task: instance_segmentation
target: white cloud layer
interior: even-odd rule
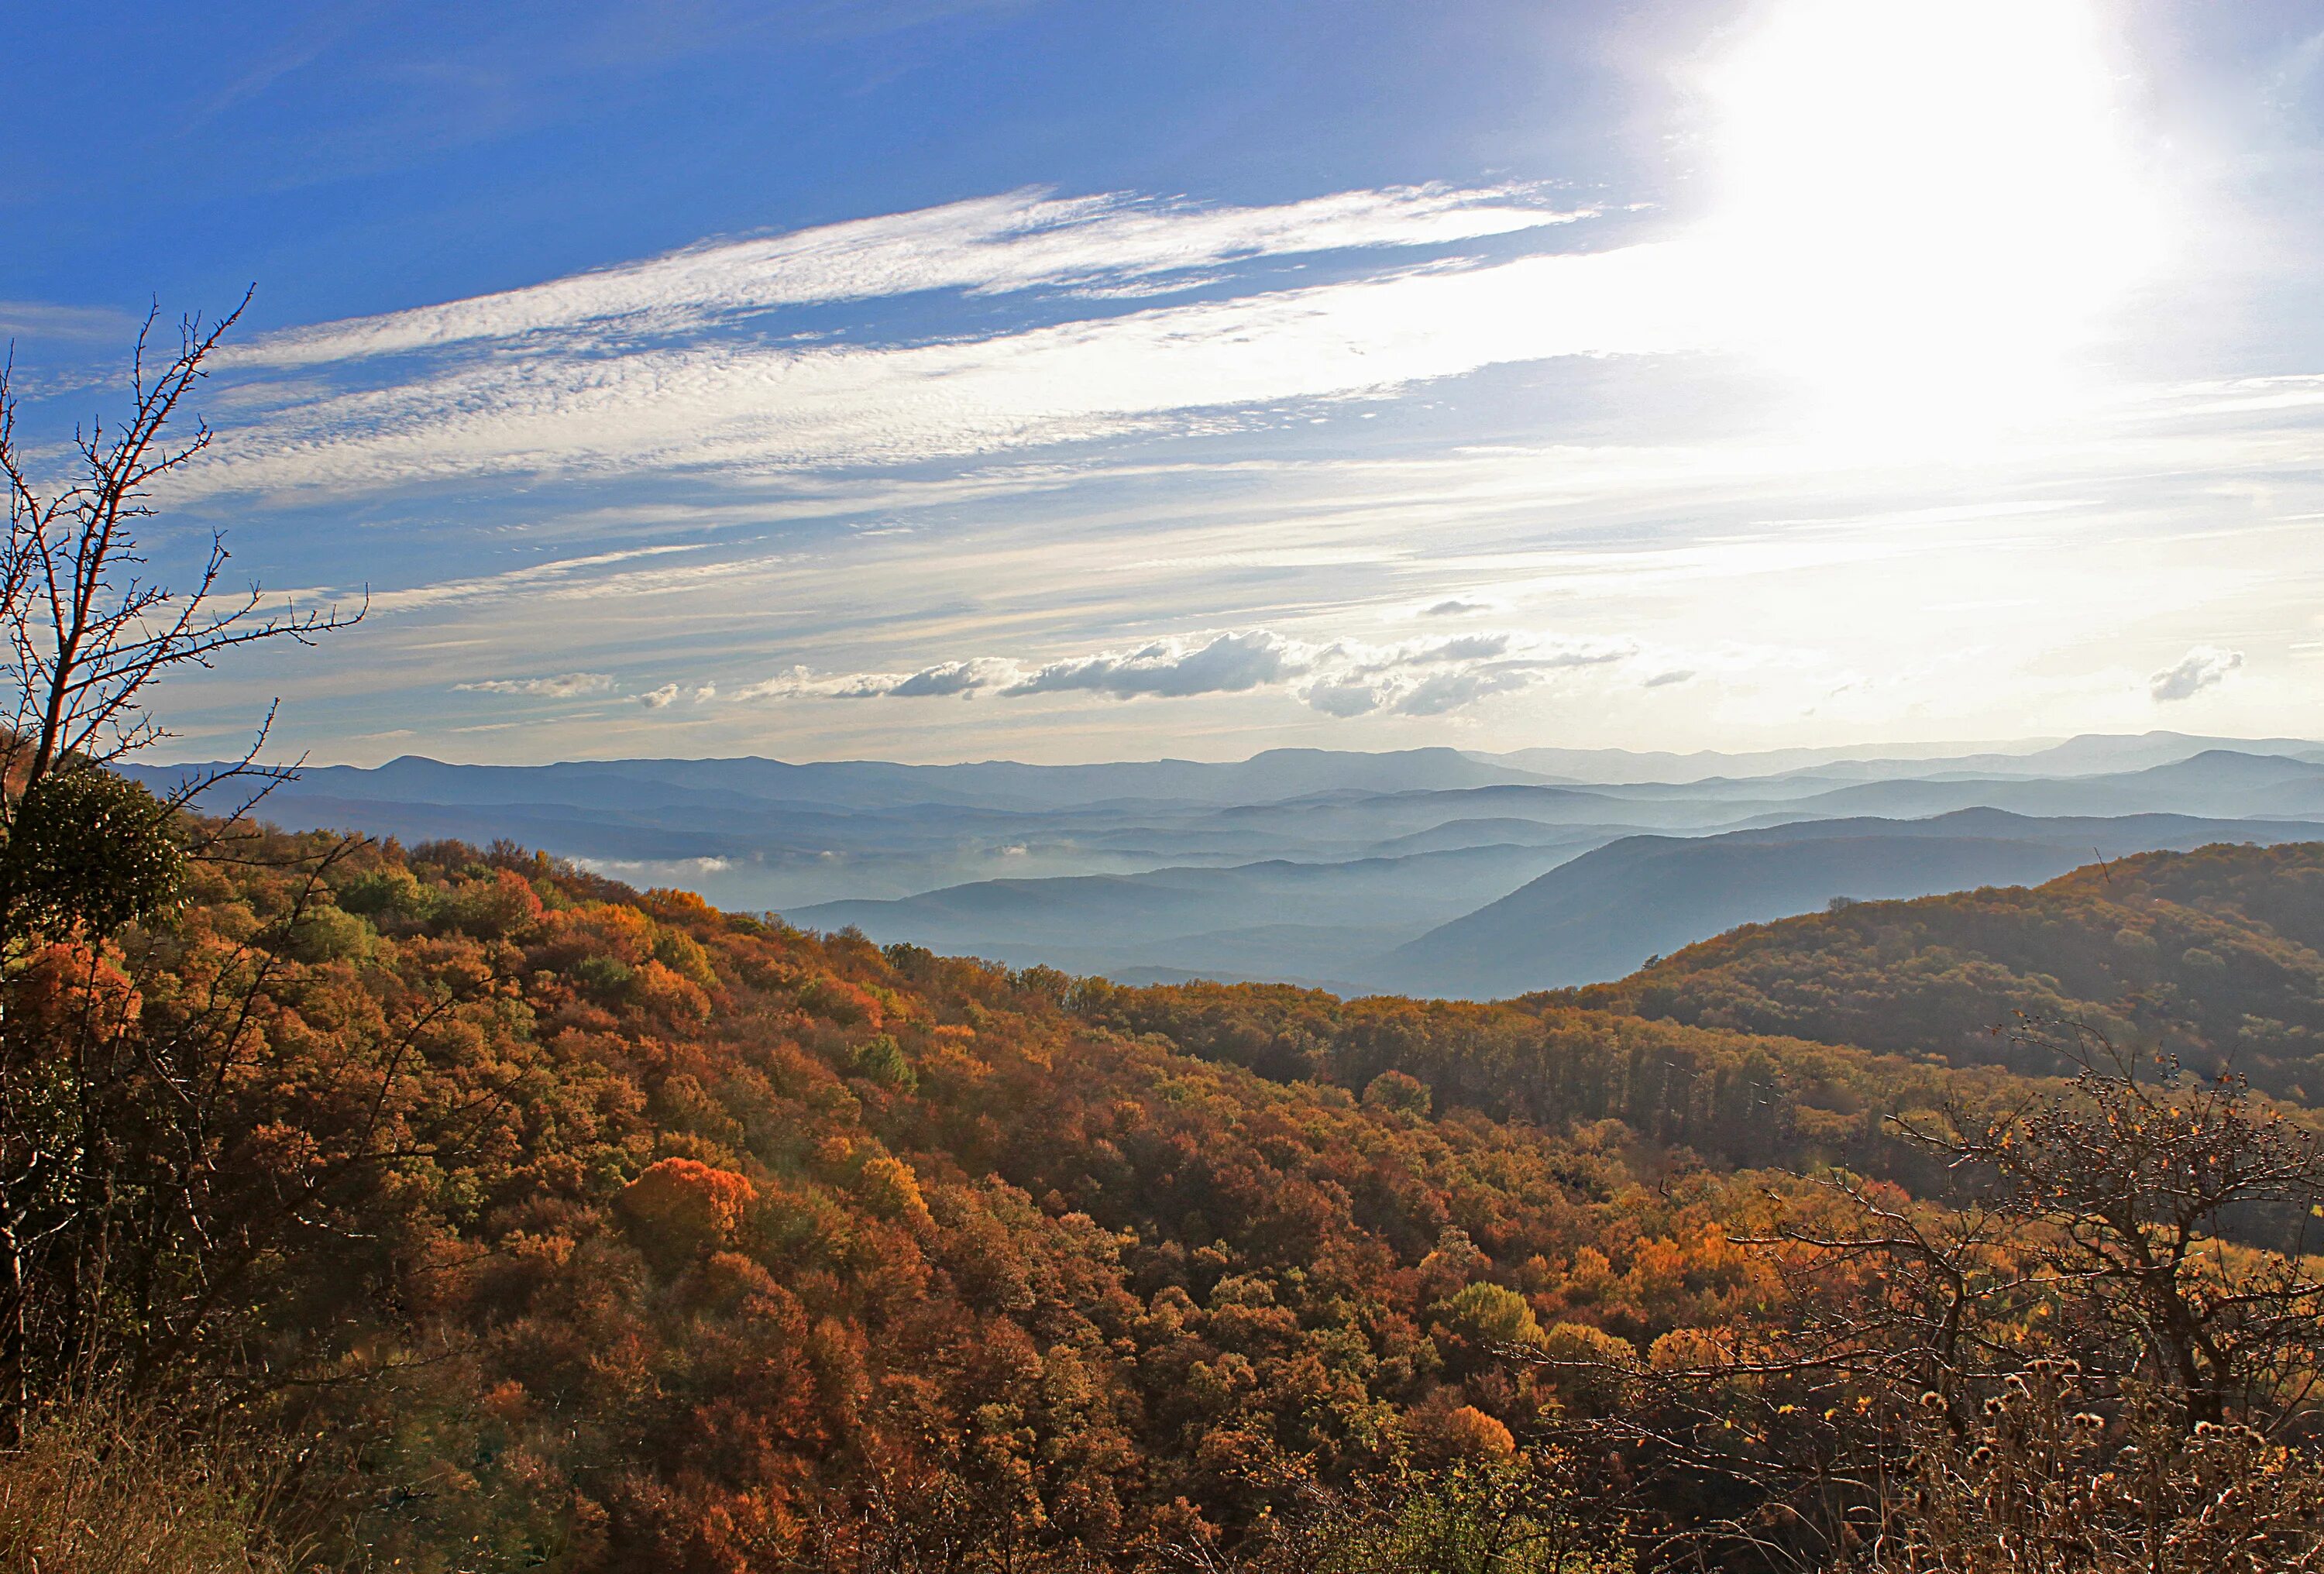
[[[1346,718],[1379,712],[1416,716],[1448,714],[1495,695],[1536,687],[1564,670],[1618,663],[1637,653],[1627,641],[1546,640],[1511,633],[1479,634],[1379,645],[1343,640],[1321,644],[1259,628],[1157,640],[1131,648],[1071,657],[1030,666],[999,657],[948,661],[909,673],[862,673],[819,676],[801,667],[735,692],[736,700],[809,698],[846,699],[1050,695],[1085,693],[1121,698],[1183,698],[1275,690],[1290,692],[1323,715]]]

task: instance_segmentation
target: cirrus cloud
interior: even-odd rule
[[[610,692],[615,680],[608,673],[570,672],[545,677],[474,680],[453,685],[455,691],[544,697],[565,698]]]
[[[250,367],[303,367],[490,342],[685,333],[778,309],[902,296],[946,289],[996,295],[1051,286],[1095,299],[1150,293],[1211,281],[1197,271],[1252,259],[1464,242],[1573,221],[1588,212],[1546,207],[1524,188],[1465,189],[1439,184],[1342,192],[1267,207],[1213,207],[1117,192],[1066,199],[1025,190],[770,235],[704,242],[669,253],[497,293],[272,334],[227,354],[231,363]]]
[[[941,338],[871,331],[861,344],[800,337],[776,308],[816,297],[805,285],[764,293],[722,263],[698,280],[671,259],[515,292],[352,324],[327,324],[256,346],[241,361],[236,426],[224,432],[188,493],[353,493],[454,478],[694,473],[746,477],[831,466],[890,466],[1182,427],[1207,410],[1359,396],[1517,361],[1701,348],[1699,260],[1669,244],[1487,259],[1397,259],[1295,287],[1249,263],[1296,252],[1408,247],[1501,234],[1573,216],[1465,192],[1359,193],[1246,213],[1206,239],[1147,245],[1118,226],[1006,276],[1008,289],[1029,292],[1012,321],[976,335]],[[1074,283],[1107,269],[1138,271],[1223,249],[1243,268],[1203,299],[1129,312],[1099,309]],[[946,257],[922,285],[911,269],[845,286],[843,295],[978,284],[976,268],[954,264],[985,243],[956,235],[927,243]]]

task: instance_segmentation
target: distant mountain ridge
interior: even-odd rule
[[[2156,731],[2140,734],[2084,734],[2064,740],[2036,740],[2010,744],[1932,745],[1884,755],[1869,748],[1798,749],[1733,753],[1705,750],[1687,753],[1609,750],[1529,749],[1488,757],[1580,783],[1690,783],[1720,776],[1780,776],[1809,771],[1839,771],[1886,777],[1914,776],[1945,770],[2007,775],[2075,776],[2138,769],[2217,749],[2263,754],[2294,754],[2324,759],[2324,745],[2316,741],[2287,738],[2245,740]]]
[[[464,765],[407,755],[374,768],[325,766],[302,770],[297,789],[350,800],[427,801],[448,805],[549,802],[596,808],[625,806],[641,784],[687,794],[722,792],[756,802],[857,809],[941,804],[1018,811],[1093,805],[1118,799],[1157,798],[1218,804],[1270,802],[1345,787],[1380,792],[1545,780],[1539,773],[1444,747],[1379,753],[1298,749],[1270,750],[1238,762],[1173,760],[1048,766],[1001,761],[915,766],[880,761],[789,762],[761,757],[617,759],[528,766]],[[148,782],[177,781],[199,767],[138,767]]]
[[[691,794],[727,793],[755,801],[856,808],[949,803],[1009,809],[1049,808],[1145,796],[1223,804],[1274,802],[1331,790],[1398,792],[1525,782],[1563,786],[1686,786],[1718,778],[1766,778],[1815,772],[1894,777],[1986,771],[2012,776],[2081,776],[2141,769],[2218,750],[2324,761],[2324,741],[2292,739],[2239,740],[2151,732],[2141,735],[2087,735],[2006,752],[1983,745],[1975,752],[1882,757],[1860,749],[1784,750],[1752,753],[1690,753],[1537,748],[1499,754],[1437,747],[1384,752],[1288,748],[1266,750],[1240,761],[1153,760],[1047,766],[1000,760],[925,766],[868,760],[795,763],[756,756],[709,759],[639,758],[521,766],[461,764],[405,755],[376,767],[330,765],[304,768],[290,792],[347,800],[497,805],[529,802],[596,807],[625,807],[640,783]],[[158,787],[185,779],[217,762],[130,766],[128,773]]]
[[[2060,778],[1945,778],[1875,782],[1821,792],[1787,805],[1793,811],[1837,814],[1936,815],[1972,806],[1990,806],[2029,815],[2110,815],[2154,812],[2183,812],[2235,817],[2324,813],[2324,764],[2282,755],[2257,755],[2228,750],[2208,750],[2191,757],[2134,771]]]
[[[1685,755],[1539,749],[1499,756],[1436,747],[1384,753],[1283,748],[1228,763],[1170,759],[1063,766],[650,759],[472,767],[408,756],[377,768],[317,767],[281,787],[262,806],[266,818],[420,842],[515,840],[640,886],[680,886],[730,909],[778,911],[815,925],[859,924],[876,938],[1121,976],[1214,974],[1472,994],[1601,978],[1731,923],[1783,916],[1841,894],[1899,896],[2060,873],[2055,834],[1951,817],[1988,809],[2048,821],[2178,814],[2209,822],[2209,839],[2291,836],[2287,823],[2324,816],[2324,744],[2282,739],[2221,748],[2218,739],[2160,732],[1947,750],[1807,750]],[[1949,838],[1951,849],[1864,844],[1852,854],[1797,850],[1827,832],[1773,839],[1791,851],[1656,853],[1625,897],[1618,882],[1547,962],[1478,911],[1563,863],[1632,837],[1680,842],[1790,826],[1873,820],[1856,835]],[[166,791],[189,768],[130,767],[132,775]],[[2087,839],[2115,851],[2156,844],[2150,830]],[[1570,896],[1603,861],[1562,875]]]

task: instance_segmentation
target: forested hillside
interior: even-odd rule
[[[1987,889],[1903,902],[1869,902],[1732,932],[1688,948],[1617,983],[1531,999],[1548,1012],[1586,1007],[1748,1032],[1783,1034],[1897,1053],[1931,1052],[1961,1063],[2013,1059],[2024,1069],[2055,1069],[1990,1031],[2017,1012],[2086,1021],[2123,1043],[2161,1048],[2205,1071],[2233,1070],[2273,1094],[2301,1103],[2324,1103],[2324,843],[2272,847],[2216,846],[2188,853],[2154,853],[2089,866],[2038,888]]]
[[[354,850],[278,837],[198,872],[185,913],[106,952],[47,951],[14,979],[6,1012],[22,1031],[208,1043],[227,1083],[195,1174],[165,1151],[113,1150],[107,1193],[161,1227],[110,1250],[100,1307],[61,1293],[28,1310],[57,1346],[184,1384],[241,1383],[294,1427],[351,1441],[306,1468],[346,1473],[325,1496],[364,1506],[330,1532],[384,1567],[746,1568],[773,1557],[853,1567],[872,1541],[941,1531],[986,1546],[1149,1552],[1244,1531],[1316,1487],[1412,1464],[1503,1457],[1554,1402],[1554,1385],[1490,1359],[1494,1341],[1565,1321],[1643,1348],[1676,1327],[1717,1324],[1773,1286],[1721,1231],[1747,1197],[1603,1116],[1748,1147],[1748,1107],[1846,1085],[1867,1108],[1883,1072],[1868,1056],[1821,1051],[1796,1074],[1733,1036],[1582,1018],[1554,1035],[1506,1012],[1507,1052],[1593,1088],[1568,1120],[1545,1100],[1476,1096],[1546,1128],[1459,1109],[1431,1119],[1425,1078],[1463,1100],[1462,1031],[1398,1039],[1389,1011],[1335,1065],[1236,1064],[1236,1045],[1178,1019],[1193,1054],[1148,1030],[1173,1002],[719,915],[679,893],[635,894],[508,851]],[[54,1198],[67,1244],[88,1220]]]
[[[5,1008],[17,1055],[115,1065],[121,1081],[71,1121],[104,1171],[42,1190],[15,1227],[41,1240],[16,1353],[29,1391],[67,1392],[93,1364],[152,1394],[231,1395],[272,1435],[308,1435],[290,1502],[324,1553],[430,1569],[1020,1567],[1045,1558],[1162,1565],[1267,1547],[1318,1502],[1441,1501],[1489,1481],[1511,1502],[1544,1500],[1548,1440],[1604,1399],[1594,1365],[1679,1364],[1753,1319],[1781,1325],[1801,1292],[1777,1259],[1738,1243],[1784,1205],[1821,1206],[1788,1172],[1836,1163],[1933,1192],[1941,1171],[1882,1118],[1890,1111],[1994,1108],[2036,1087],[2004,1072],[1633,1015],[1781,937],[1886,936],[1877,907],[1738,934],[1628,983],[1628,998],[1489,1007],[1218,985],[1135,990],[796,931],[663,890],[641,895],[509,848],[357,846],[271,833],[189,869],[182,906],[100,948],[52,944],[13,971]],[[2209,1023],[2230,1008],[2215,986],[2310,954],[2318,849],[2156,857],[2025,892],[1900,906],[1887,923],[1983,922],[1989,950],[2021,942],[2026,976],[2138,917],[2191,971],[2172,999]],[[216,1080],[195,1151],[169,1104],[197,1062]],[[1662,1487],[1630,1510],[1674,1523],[1692,1492]],[[1513,1348],[1582,1364],[1511,1363]],[[1838,1017],[1785,1023],[1828,1037]],[[2183,962],[2200,937],[2223,962]]]

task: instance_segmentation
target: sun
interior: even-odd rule
[[[1717,211],[1700,237],[1702,259],[1733,337],[1839,404],[1886,418],[1941,418],[2026,405],[2054,394],[2071,361],[2155,263],[2163,228],[2157,192],[2140,167],[2117,53],[2091,0],[1777,0],[1707,80],[1716,124]]]

